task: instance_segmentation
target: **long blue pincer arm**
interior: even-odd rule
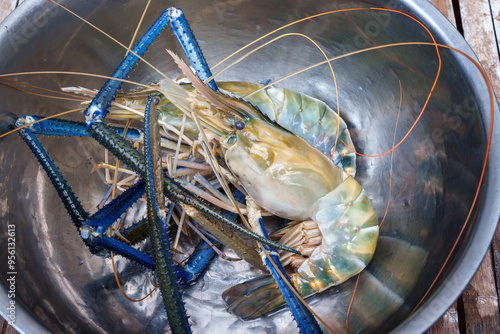
[[[84,112],[88,122],[99,121],[105,119],[110,105],[122,84],[122,80],[128,77],[129,73],[144,54],[153,41],[170,21],[172,30],[174,34],[183,48],[200,78],[204,80],[211,76],[210,70],[194,36],[181,10],[177,8],[171,7],[163,12],[128,54],[113,73],[111,76],[119,80],[111,79],[107,80],[101,89]],[[212,89],[217,90],[215,83],[212,79],[210,86]]]
[[[41,121],[44,117],[36,115],[23,115],[22,117],[33,133],[37,135],[56,136],[71,136],[90,137],[87,130],[87,125],[83,122],[73,121],[57,118],[48,119]],[[125,139],[134,142],[143,142],[143,133],[141,129],[128,128],[125,134]],[[111,127],[118,135],[123,136],[126,129],[119,127]]]
[[[144,194],[145,189],[143,181],[139,181],[128,189],[115,199],[103,207],[89,218],[86,223],[87,224],[95,228],[98,235],[101,235],[115,222]]]
[[[300,333],[305,334],[316,334],[323,333],[315,318],[309,310],[295,294],[293,290],[294,286],[285,270],[281,264],[278,253],[273,249],[265,245],[262,246],[268,251],[271,259],[267,257],[263,257],[264,261],[275,281],[295,320],[299,327]],[[268,239],[268,236],[263,225],[262,218],[259,218],[258,222],[263,236]]]
[[[46,119],[42,121],[43,117],[36,115],[23,115],[22,117],[27,125],[29,123],[29,128],[35,135],[56,136],[70,136],[91,137],[87,130],[88,128],[84,122],[73,121],[57,118]],[[144,134],[143,130],[134,128],[129,128],[125,131],[124,127],[109,126],[118,135],[131,142],[138,143],[138,142],[142,143],[144,139]],[[167,138],[161,137],[162,146],[168,147],[168,145],[176,145],[177,142],[174,142]]]
[[[131,51],[127,55],[117,68],[110,76],[120,80],[108,79],[98,93],[84,112],[88,122],[104,120],[107,114],[110,104],[114,99],[117,92],[121,87],[122,83],[121,80],[127,78],[130,72],[137,63],[140,55],[142,57],[153,41],[165,27],[169,22],[172,9],[171,7],[162,13],[145,34],[136,44]]]
[[[35,156],[46,173],[62,201],[67,211],[76,227],[79,231],[90,215],[83,209],[83,207],[53,161],[48,155],[44,148],[29,128],[20,128],[18,133],[28,146]],[[20,127],[25,126],[24,119],[18,119],[16,123],[16,127]]]
[[[150,97],[146,108],[145,117],[145,148],[147,164],[146,174],[145,178],[148,208],[149,235],[152,242],[154,255],[156,264],[156,274],[162,295],[172,333],[190,333],[191,331],[182,296],[173,263],[173,258],[170,248],[170,241],[168,237],[166,224],[168,221],[173,210],[173,202],[170,206],[167,217],[165,217],[165,198],[163,192],[163,173],[161,163],[161,153],[159,143],[159,139],[158,116],[156,108],[152,103],[154,98]]]
[[[144,191],[144,184],[140,182],[90,217],[87,213],[55,164],[36,137],[29,128],[23,128],[18,131],[19,134],[33,153],[48,176],[55,189],[58,193],[67,211],[85,243],[93,253],[98,253],[102,251],[102,248],[113,251],[129,259],[138,263],[151,270],[154,270],[156,266],[153,258],[128,245],[117,240],[98,233],[94,233],[96,229],[107,227],[117,219]],[[195,277],[191,272],[185,271],[181,266],[176,266],[176,270],[180,279],[183,284],[189,284]],[[20,118],[16,124],[17,127],[24,125],[24,119]],[[207,256],[205,253],[201,256]]]
[[[29,128],[21,128],[18,132],[21,137],[33,153],[46,173],[62,201],[75,226],[80,233],[90,227],[87,223],[91,217],[87,213],[55,164],[36,137]],[[154,262],[152,258],[125,244],[118,242],[110,241],[108,237],[98,237],[94,238],[84,237],[84,232],[82,238],[93,254],[101,251],[103,247],[109,250],[112,250],[141,264],[150,269],[154,269]],[[15,126],[20,127],[24,125],[24,119],[19,119]],[[110,208],[117,205],[112,204],[105,210],[107,213]],[[103,216],[98,212],[93,216]],[[122,201],[121,197],[115,201]]]
[[[212,74],[204,57],[196,39],[184,15],[180,9],[172,9],[171,22],[171,28],[175,36],[181,45],[185,53],[188,57],[199,79],[203,81],[212,76]],[[207,83],[211,89],[215,91],[219,91],[214,79]]]

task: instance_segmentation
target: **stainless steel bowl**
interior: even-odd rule
[[[440,49],[442,68],[438,83],[422,117],[404,143],[394,151],[391,177],[391,154],[377,158],[358,157],[358,178],[369,195],[380,218],[384,216],[389,199],[391,203],[381,231],[381,239],[373,261],[362,274],[350,316],[351,331],[416,333],[424,331],[446,311],[472,278],[490,243],[499,218],[498,137],[493,136],[487,172],[470,219],[466,218],[474,199],[484,162],[490,126],[492,122],[487,88],[478,70],[465,58],[450,50]],[[117,288],[109,260],[91,255],[79,238],[55,192],[31,153],[15,134],[0,140],[1,175],[0,184],[0,248],[3,259],[7,258],[9,224],[15,224],[16,269],[15,279],[16,329],[28,333],[114,333],[163,332],[167,330],[166,316],[158,294],[140,303],[128,302]],[[392,148],[402,86],[403,98],[396,133],[396,141],[400,141],[419,115],[437,72],[438,60],[434,47],[421,45],[392,47],[350,56],[333,62],[339,88],[340,111],[350,128],[357,150],[367,154],[380,153]],[[26,1],[5,20],[0,28],[0,73],[52,70],[87,72],[106,75],[112,72],[126,52],[108,38],[57,6],[44,0]],[[362,1],[258,1],[169,2],[153,1],[141,32],[168,6],[182,7],[211,66],[238,48],[272,30],[306,16],[338,9],[367,7]],[[402,42],[431,42],[428,33],[414,21],[400,14],[371,10],[360,10],[332,14],[305,21],[282,32],[299,32],[311,37],[332,57],[369,47]],[[195,331],[204,333],[247,332],[283,333],[297,330],[288,311],[284,310],[254,321],[244,322],[226,312],[219,294],[228,287],[260,273],[245,264],[216,260],[197,283],[185,289],[186,303]],[[223,74],[218,80],[264,81],[278,78],[324,59],[317,49],[303,37],[293,35],[264,48]],[[42,138],[44,144],[88,210],[93,210],[105,191],[102,173],[88,174],[94,163],[102,159],[100,148],[91,140],[80,138]],[[118,1],[104,0],[99,2],[77,1],[59,1],[64,5],[124,43],[129,44],[144,5],[142,0]],[[373,5],[386,6],[409,13],[424,23],[439,43],[453,46],[474,57],[471,50],[460,35],[444,17],[425,0],[387,2],[374,0]],[[356,280],[352,279],[308,300],[314,309],[340,333],[345,331],[345,318]],[[1,111],[47,115],[76,107],[74,103],[38,97],[0,86]],[[279,84],[316,97],[335,107],[336,100],[332,77],[323,65]],[[100,87],[102,80],[84,76],[39,74],[15,77],[20,81],[56,90],[66,86]],[[132,297],[138,297],[153,288],[152,276],[136,265],[120,259],[117,267],[126,290]],[[173,79],[180,73],[163,49],[168,48],[182,54],[168,28],[149,50],[147,59]],[[1,260],[0,313],[8,314],[9,269],[6,261]],[[141,63],[133,72],[132,79],[142,82],[159,80],[157,74]],[[492,132],[497,136],[500,131],[497,122]],[[82,119],[81,115],[70,115],[71,119]]]

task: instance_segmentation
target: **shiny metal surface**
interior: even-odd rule
[[[391,194],[389,190],[391,155],[375,158],[358,157],[358,178],[369,195],[380,219],[384,216],[388,200],[392,202],[382,227],[380,244],[373,261],[361,278],[351,317],[351,331],[418,333],[429,327],[458,297],[478,267],[492,237],[499,217],[498,142],[499,127],[495,125],[487,176],[481,190],[478,207],[459,238],[475,193],[483,164],[491,119],[487,89],[478,71],[464,58],[448,50],[440,50],[442,61],[441,75],[424,114],[413,131],[400,147],[394,151]],[[15,134],[0,140],[0,253],[3,260],[7,255],[7,225],[16,224],[16,328],[27,333],[53,332],[58,333],[154,333],[168,331],[166,317],[158,292],[143,302],[131,303],[118,290],[109,259],[92,256],[81,241],[55,192],[30,152]],[[347,57],[332,63],[339,88],[340,112],[348,124],[357,149],[366,154],[382,153],[392,147],[400,97],[400,81],[404,96],[396,132],[396,141],[402,139],[420,112],[437,71],[437,54],[430,46],[399,46]],[[0,26],[0,73],[50,70],[77,71],[108,75],[121,60],[125,52],[113,42],[60,8],[44,0],[27,0]],[[143,25],[148,27],[161,11],[169,6],[181,6],[200,43],[209,64],[213,65],[230,53],[273,29],[306,16],[337,9],[365,7],[365,3],[356,1],[264,1],[166,2],[154,1]],[[397,13],[362,10],[332,14],[301,23],[283,32],[299,32],[315,39],[330,57],[372,46],[411,41],[430,42],[428,34],[415,22]],[[254,321],[244,322],[227,313],[219,294],[227,288],[261,273],[245,264],[216,260],[199,281],[185,290],[187,308],[195,331],[204,333],[241,332],[287,333],[297,331],[289,312],[284,310]],[[322,54],[301,36],[290,36],[264,48],[220,76],[219,80],[264,81],[278,78],[322,60]],[[92,212],[106,190],[101,172],[88,175],[94,163],[102,161],[102,151],[92,140],[79,138],[43,138],[43,143],[87,209]],[[143,0],[119,1],[104,0],[97,2],[60,1],[66,6],[127,45],[142,12]],[[438,42],[456,47],[471,55],[471,51],[457,31],[426,1],[391,1],[389,7],[409,12],[425,22]],[[345,315],[356,281],[352,279],[310,299],[311,306],[340,333],[345,332]],[[76,107],[74,103],[37,97],[0,86],[1,111],[47,115]],[[305,72],[279,84],[318,98],[334,107],[336,103],[332,77],[324,66]],[[117,262],[120,279],[130,297],[137,298],[151,290],[154,284],[152,274],[120,258]],[[20,81],[57,90],[66,86],[101,87],[101,79],[72,75],[39,75],[16,77]],[[180,73],[164,51],[166,47],[183,54],[169,31],[165,31],[147,54],[147,59],[173,79]],[[7,305],[7,262],[1,261],[0,312],[5,314]],[[158,80],[158,75],[140,63],[132,74],[133,81],[148,82]],[[397,303],[384,304],[383,298],[370,302],[369,295],[391,297],[383,285],[405,297]],[[387,258],[394,262],[380,286],[369,278],[384,271]],[[410,271],[411,275],[403,286],[394,283]],[[456,247],[440,276],[435,280],[456,242]],[[70,115],[70,119],[81,119],[81,115]],[[137,207],[135,217],[144,213]],[[386,1],[373,1],[386,7]]]

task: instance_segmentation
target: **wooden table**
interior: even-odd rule
[[[462,295],[434,326],[427,331],[428,334],[469,333],[500,333],[500,317],[498,304],[500,288],[500,229],[497,230],[493,243],[478,271]],[[482,64],[494,88],[496,95],[500,97],[500,65],[499,58],[500,36],[500,0],[430,0],[459,30],[475,52]],[[22,0],[0,0],[0,22],[4,19]],[[1,328],[0,334],[13,334],[18,333],[4,321]]]

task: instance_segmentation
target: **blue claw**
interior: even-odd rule
[[[91,137],[87,130],[87,125],[83,122],[72,121],[56,118],[49,119],[39,122],[43,117],[35,115],[23,115],[24,122],[29,125],[29,129],[36,135],[57,136],[70,136]],[[118,127],[110,126],[111,129],[118,135],[128,141],[138,143],[138,142],[142,143],[144,139],[144,133],[141,129],[129,128],[125,131],[124,127]],[[167,147],[167,144],[174,145],[177,143],[161,136],[161,141],[162,145]],[[36,122],[38,123],[30,124],[30,123]]]
[[[54,118],[35,123],[33,123],[40,120],[44,118],[40,116],[30,115],[23,115],[24,122],[29,125],[30,130],[35,134],[40,134],[50,136],[89,136],[86,127],[85,123]]]
[[[189,59],[198,77],[203,81],[212,76],[211,72],[194,35],[184,15],[180,9],[173,9],[171,16],[171,28],[175,36],[181,45]],[[207,84],[213,91],[218,91],[218,87],[213,79]]]
[[[180,282],[181,286],[186,285],[196,280],[200,274],[204,271],[211,262],[215,255],[215,252],[210,245],[206,242],[202,240],[197,246],[188,262],[184,265],[185,276]]]
[[[117,79],[125,79],[139,60],[138,56],[143,56],[149,46],[169,22],[172,9],[170,8],[163,12],[134,47],[127,55],[112,75],[110,76]],[[88,122],[104,120],[108,112],[108,109],[111,103],[114,99],[117,91],[121,88],[122,82],[121,80],[108,79],[101,89],[84,112]]]
[[[152,242],[156,265],[156,273],[163,299],[164,304],[172,333],[190,333],[191,331],[182,296],[173,263],[173,258],[170,248],[170,241],[168,237],[166,225],[170,218],[173,209],[174,203],[171,204],[165,220],[165,198],[163,192],[163,172],[161,166],[161,153],[159,143],[158,115],[156,108],[152,103],[153,97],[150,97],[146,108],[145,117],[145,147],[147,164],[146,175],[145,179],[146,183],[148,210],[149,233]],[[157,191],[158,186],[161,190]]]
[[[271,261],[268,257],[263,257],[264,261],[275,281],[281,293],[295,320],[299,327],[300,332],[303,334],[313,334],[323,333],[315,318],[310,311],[296,295],[292,289],[296,291],[293,284],[285,270],[281,264],[278,253],[273,249],[266,245],[262,245],[270,254]],[[262,234],[265,238],[269,238],[265,230],[263,225],[262,218],[259,218],[259,223]]]
[[[121,80],[126,78],[139,60],[138,56],[142,57],[153,41],[165,27],[170,22],[172,30],[188,56],[198,74],[202,80],[207,79],[211,74],[205,59],[189,26],[181,10],[176,8],[171,7],[164,11],[133,48],[127,55],[115,71],[110,76],[120,80],[108,79],[101,89],[84,112],[88,123],[104,120],[108,112],[109,107],[115,96],[122,84]],[[212,79],[210,86],[212,89],[217,90],[215,83]]]
[[[42,167],[44,169],[57,192],[76,227],[79,231],[84,223],[88,220],[89,215],[83,208],[81,204],[54,163],[45,150],[32,131],[27,128],[18,129],[18,133],[34,154]],[[16,123],[16,127],[20,127],[25,125],[24,119],[19,119]]]
[[[101,235],[124,213],[143,195],[145,190],[143,181],[140,181],[134,185],[114,200],[106,205],[88,219],[86,223],[87,224],[97,229],[94,234]]]
[[[23,128],[18,131],[19,134],[34,154],[49,178],[54,187],[58,193],[66,209],[85,243],[93,254],[100,253],[105,249],[112,251],[140,264],[151,270],[155,270],[156,265],[152,257],[143,253],[136,249],[115,239],[102,235],[97,231],[103,231],[111,224],[119,218],[144,192],[144,182],[141,181],[90,217],[84,209],[76,196],[53,161],[49,156],[30,128]],[[194,263],[200,263],[198,259],[194,258],[187,263],[187,271],[180,266],[176,266],[176,270],[178,277],[184,284],[188,284],[194,280],[198,275],[192,273],[203,271],[204,267],[197,268],[193,268]],[[204,251],[205,253],[197,256],[200,257],[211,255],[213,258],[213,251],[210,249]],[[16,123],[17,127],[23,126],[25,119],[21,118]],[[65,128],[61,132],[68,132]]]
[[[138,263],[142,265],[146,268],[150,270],[155,270],[156,264],[153,257],[149,255],[145,254],[140,251],[113,238],[106,236],[100,236],[93,239],[92,242],[99,246],[103,248],[114,252],[126,258]]]

